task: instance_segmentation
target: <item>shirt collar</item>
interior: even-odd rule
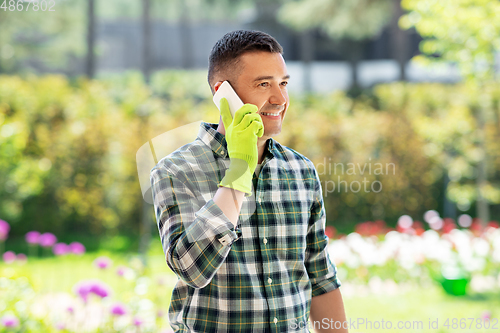
[[[211,147],[212,151],[219,156],[224,158],[228,157],[227,150],[227,143],[224,135],[217,131],[218,124],[213,123],[201,122],[200,127],[198,134],[198,138],[208,146]],[[274,138],[267,139],[267,150],[273,157],[276,152],[276,144]]]
[[[224,158],[224,157],[228,156],[227,153],[227,143],[224,135],[217,131],[218,124],[212,123],[201,122],[197,138],[199,139],[212,149],[214,153]]]

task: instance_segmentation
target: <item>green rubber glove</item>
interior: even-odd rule
[[[256,105],[246,104],[235,112],[234,119],[232,118],[227,100],[223,97],[220,102],[220,107],[222,119],[225,129],[225,135],[230,163],[229,167],[219,186],[228,187],[243,192],[248,196],[252,194],[252,182],[253,174],[257,165],[258,159],[257,139],[262,136],[264,132],[264,128],[261,116],[257,113],[258,109]]]

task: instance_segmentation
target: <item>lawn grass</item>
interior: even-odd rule
[[[485,311],[489,311],[492,318],[498,319],[500,315],[500,292],[485,294],[472,293],[466,296],[455,296],[447,295],[440,286],[432,284],[425,287],[414,286],[410,289],[393,295],[381,294],[373,294],[360,296],[352,295],[344,295],[344,301],[347,315],[354,323],[358,320],[372,321],[372,329],[364,323],[354,327],[350,332],[378,332],[382,331],[405,332],[434,332],[438,333],[457,332],[500,332],[500,322],[496,324],[496,329],[476,329],[476,321],[469,330],[471,322],[470,318],[480,318]],[[382,320],[392,322],[392,329],[375,329],[375,320],[381,324]],[[465,319],[465,329],[458,328],[452,329],[453,318],[458,318],[457,326],[461,319]],[[397,329],[398,321],[409,321],[407,328]],[[429,327],[429,322],[436,322],[437,319],[437,329],[433,329],[434,325]],[[447,319],[449,324],[448,328],[444,326]]]
[[[390,293],[371,291],[365,286],[349,285],[349,281],[344,281],[342,291],[347,315],[350,321],[357,324],[351,327],[350,332],[434,332],[438,333],[459,332],[500,332],[500,323],[496,324],[497,329],[476,329],[475,322],[469,330],[470,318],[480,318],[485,311],[491,311],[491,318],[500,318],[500,292],[484,294],[473,293],[466,296],[451,296],[446,294],[439,285],[430,283],[425,287],[410,283],[399,286],[395,292]],[[59,257],[31,258],[23,266],[17,263],[7,264],[0,262],[0,276],[16,278],[22,275],[28,279],[37,294],[64,292],[74,294],[73,288],[78,281],[88,279],[101,279],[113,289],[112,298],[124,302],[136,296],[136,279],[128,280],[116,274],[116,270],[119,265],[125,265],[141,271],[141,262],[136,255],[106,252],[86,253],[81,256],[71,255]],[[161,310],[167,311],[173,287],[177,279],[166,265],[160,245],[153,242],[147,258],[148,267],[144,269],[144,274],[149,280],[149,286],[142,296],[147,297],[156,303]],[[93,260],[104,254],[113,260],[112,267],[101,271],[93,265]],[[452,328],[453,318],[465,319],[466,328]],[[386,328],[389,320],[392,324],[392,329],[376,328],[383,320]],[[409,321],[407,328],[397,329],[399,321]],[[438,328],[429,327],[429,322],[435,323],[438,319]],[[447,319],[450,326],[447,329],[444,325]],[[372,321],[372,328],[368,325],[368,321]]]
[[[117,274],[117,268],[121,265],[134,268],[137,276],[145,276],[149,286],[146,293],[141,295],[154,301],[162,310],[167,311],[170,300],[171,293],[177,279],[167,266],[160,246],[155,244],[151,247],[147,257],[147,266],[145,267],[137,254],[127,254],[104,251],[92,252],[81,255],[50,256],[38,258],[29,257],[27,263],[23,264],[18,263],[6,264],[0,260],[0,276],[9,278],[26,277],[36,293],[41,294],[65,292],[75,295],[74,287],[79,281],[91,279],[99,279],[108,285],[112,291],[111,297],[118,301],[126,302],[136,295],[136,279],[128,279]],[[105,269],[98,269],[93,263],[98,256],[108,256],[112,261],[112,265]]]

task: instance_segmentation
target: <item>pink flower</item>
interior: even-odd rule
[[[90,293],[92,293],[100,297],[100,298],[104,298],[110,295],[111,291],[110,287],[103,282],[98,280],[85,280],[77,283],[74,287],[74,292],[82,298],[85,303],[87,303],[88,299]]]
[[[43,233],[45,234],[41,234],[39,238],[39,243],[41,246],[46,248],[51,247],[57,242],[57,239],[55,235],[51,233]]]
[[[84,254],[86,250],[85,246],[81,243],[77,242],[73,242],[69,244],[70,250],[73,253],[79,255]]]
[[[404,215],[400,216],[397,223],[398,227],[402,228],[404,230],[411,228],[413,224],[413,219],[408,215]]]
[[[19,326],[19,320],[16,316],[7,314],[2,317],[2,324],[6,327],[15,327]]]
[[[491,312],[489,311],[484,311],[481,315],[481,319],[482,317],[483,321],[487,320],[491,320]]]
[[[66,327],[64,323],[58,323],[56,326],[57,329],[60,330],[64,330]]]
[[[4,261],[8,264],[13,263],[16,259],[16,254],[14,252],[10,251],[6,251],[2,256]]]
[[[7,237],[10,230],[10,224],[5,221],[0,219],[0,241],[4,241]]]
[[[325,229],[325,235],[331,240],[333,239],[335,235],[335,231],[336,231],[334,227],[330,226],[327,226]]]
[[[157,280],[157,284],[160,286],[164,286],[166,284],[166,280],[165,277],[159,277]]]
[[[71,314],[74,314],[74,307],[72,306],[68,306],[66,310]]]
[[[30,231],[25,235],[25,239],[28,244],[38,244],[39,242],[40,237],[40,233],[37,231]]]
[[[110,290],[108,286],[104,283],[97,281],[96,281],[91,285],[90,289],[90,293],[91,292],[98,296],[102,298],[109,296],[110,292]]]
[[[496,221],[491,221],[489,222],[488,222],[487,226],[491,228],[496,228],[494,229],[500,228],[500,224]]]
[[[128,268],[125,266],[119,266],[116,271],[117,275],[121,276],[123,277],[125,273]]]
[[[20,253],[18,254],[17,255],[17,260],[18,262],[23,264],[27,262],[27,256],[25,254],[21,253]]]
[[[64,243],[56,243],[53,247],[52,249],[54,254],[58,256],[64,255],[68,253],[70,250],[69,246]]]
[[[451,218],[444,218],[443,221],[443,227],[442,229],[444,233],[448,233],[452,231],[452,230],[456,228],[455,221]]]
[[[127,313],[126,306],[120,303],[116,303],[112,305],[110,309],[111,314],[117,316],[121,316]]]
[[[133,325],[136,326],[140,326],[142,325],[144,321],[140,318],[136,316],[136,317],[133,318]]]
[[[101,256],[94,260],[94,264],[97,268],[104,269],[111,265],[112,261],[111,259],[105,256]]]
[[[74,290],[75,294],[79,295],[85,303],[87,303],[90,290],[91,287],[88,281],[81,281],[74,286]]]
[[[363,236],[379,235],[387,232],[385,222],[381,220],[379,220],[372,222],[373,221],[368,221],[361,223],[357,224],[355,228],[355,232]]]

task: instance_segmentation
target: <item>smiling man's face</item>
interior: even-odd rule
[[[239,58],[238,66],[239,72],[238,77],[230,82],[236,92],[244,103],[249,103],[257,106],[264,125],[264,134],[261,139],[267,139],[280,133],[282,125],[289,103],[287,88],[289,77],[284,59],[280,53],[274,53],[262,51],[253,51],[242,54]],[[217,82],[216,89],[223,82]]]

